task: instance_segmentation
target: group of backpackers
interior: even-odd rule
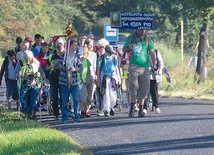
[[[21,104],[23,113],[30,119],[36,119],[36,112],[38,109],[38,96],[42,94],[43,87],[50,85],[50,90],[53,112],[56,119],[62,114],[62,123],[67,123],[70,111],[69,106],[72,97],[72,108],[74,122],[81,122],[79,118],[86,117],[90,117],[90,108],[94,101],[94,96],[98,95],[97,104],[97,115],[109,117],[114,115],[114,109],[117,99],[117,92],[121,85],[123,77],[125,80],[127,89],[126,93],[128,106],[130,105],[129,117],[134,117],[134,108],[138,99],[139,115],[140,118],[146,114],[147,105],[147,101],[149,94],[149,82],[150,84],[150,91],[153,100],[155,113],[161,113],[158,106],[157,75],[161,75],[163,63],[159,50],[155,54],[151,40],[146,38],[144,32],[140,34],[137,29],[133,34],[128,37],[123,48],[123,54],[120,53],[116,44],[111,45],[107,40],[103,38],[97,41],[96,46],[93,34],[85,35],[79,35],[77,40],[71,39],[66,43],[69,44],[68,54],[65,53],[65,42],[60,37],[53,37],[50,43],[44,42],[44,38],[40,34],[36,34],[34,39],[35,43],[32,45],[33,41],[31,37],[26,37],[23,41],[21,37],[17,37],[16,41],[17,45],[14,50],[9,50],[1,68],[0,77],[1,81],[5,72],[5,78],[7,91],[8,107],[9,109],[12,98],[17,100],[17,106],[19,98]],[[142,53],[140,56],[145,58],[141,60],[135,57]],[[149,73],[149,65],[151,69]],[[66,60],[64,55],[67,55]],[[154,51],[149,53],[147,51]],[[154,67],[158,63],[159,65]]]

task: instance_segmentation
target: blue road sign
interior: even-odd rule
[[[112,28],[110,24],[104,24],[104,38],[109,41],[116,41],[116,43],[119,39],[118,35],[119,33],[119,29],[115,28]]]
[[[153,18],[153,17],[152,13],[148,12],[111,12],[110,15],[111,22],[111,26],[112,28],[129,29],[143,29],[147,30],[154,29]]]

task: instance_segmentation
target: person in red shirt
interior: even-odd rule
[[[45,43],[42,43],[42,47],[40,51],[36,56],[36,58],[40,63],[41,66],[43,70],[45,69],[45,65],[49,56],[50,52],[49,50],[49,46],[47,42],[43,42]]]

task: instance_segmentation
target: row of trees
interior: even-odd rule
[[[170,45],[180,45],[180,21],[184,20],[184,33],[185,47],[190,53],[198,42],[200,29],[203,25],[203,11],[209,9],[214,6],[214,2],[207,0],[188,0],[184,1],[176,0],[167,0],[163,1],[159,0],[144,0],[140,1],[136,0],[80,0],[82,1],[74,0],[36,0],[38,1],[30,0],[2,0],[0,3],[0,19],[1,23],[0,28],[0,42],[3,43],[6,41],[13,39],[17,36],[22,36],[33,35],[36,33],[40,33],[46,37],[51,35],[64,33],[69,18],[70,19],[75,30],[80,33],[88,33],[89,27],[92,27],[92,30],[95,35],[101,36],[103,31],[103,24],[109,23],[110,11],[126,11],[145,12],[143,11],[153,12],[156,38],[160,41],[164,41]],[[214,32],[213,19],[211,15],[210,20],[210,32]],[[213,44],[214,40],[210,38],[211,45]]]

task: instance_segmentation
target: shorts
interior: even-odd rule
[[[13,100],[17,100],[18,99],[18,95],[17,82],[16,80],[7,79],[6,82],[6,95],[7,99],[10,99],[12,97]]]
[[[150,78],[149,67],[142,67],[135,65],[130,65],[128,70],[129,72],[129,84],[130,94],[132,95],[136,95],[138,94],[139,99],[145,99],[147,97],[149,89],[150,82]]]

